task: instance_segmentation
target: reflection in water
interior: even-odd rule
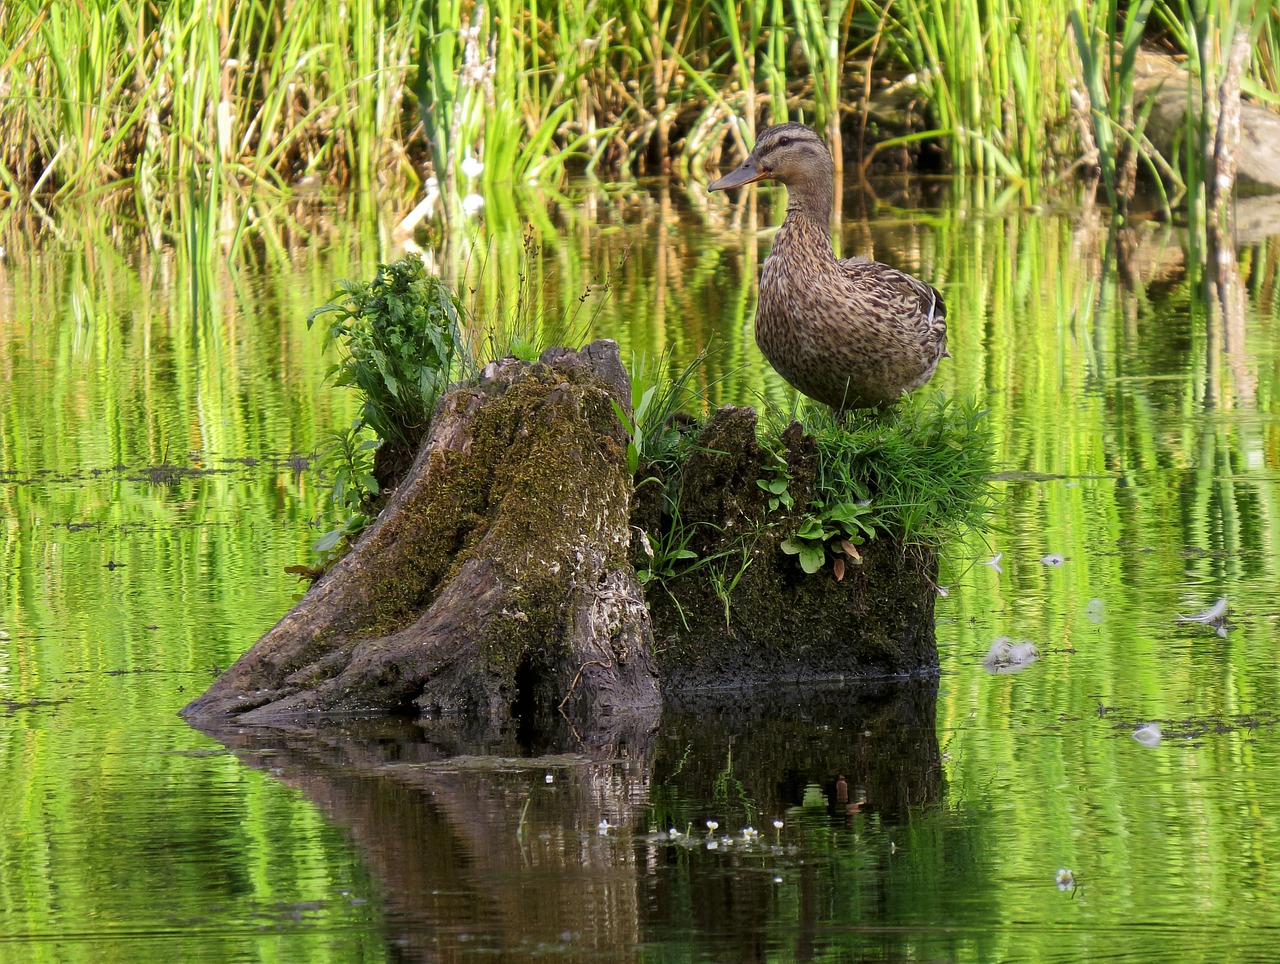
[[[854,860],[871,903],[912,901],[884,871],[894,859],[911,869],[915,858],[895,855],[894,831],[913,809],[937,804],[941,793],[941,767],[935,729],[936,680],[787,693],[747,693],[683,704],[657,716],[610,720],[608,731],[588,722],[540,734],[541,751],[533,756],[510,734],[484,732],[459,723],[370,720],[289,733],[232,728],[212,733],[247,763],[302,791],[336,825],[347,829],[383,893],[389,940],[400,959],[435,960],[444,934],[476,951],[511,959],[554,951],[559,959],[576,960],[623,952],[638,959],[691,926],[706,953],[719,960],[757,960],[772,945],[804,958],[821,945],[837,945],[821,875]],[[875,850],[871,868],[855,846],[860,840]]]
[[[677,707],[629,733],[488,734],[359,722],[316,734],[221,734],[253,767],[177,720],[175,712],[273,623],[299,590],[284,568],[309,559],[328,483],[310,458],[323,435],[351,421],[351,401],[320,384],[328,362],[304,319],[342,277],[366,277],[388,257],[376,224],[310,201],[272,222],[227,267],[196,234],[169,253],[133,262],[93,217],[78,218],[65,250],[30,251],[12,243],[0,270],[0,815],[0,958],[90,960],[528,956],[536,948],[598,959],[1266,960],[1280,913],[1280,830],[1268,816],[1280,788],[1280,675],[1275,644],[1280,538],[1280,244],[1253,234],[1205,290],[1174,227],[1146,222],[1111,238],[1088,209],[1027,212],[977,186],[899,181],[846,197],[841,253],[870,255],[933,281],[948,299],[952,354],[930,387],[983,399],[997,434],[1004,500],[991,534],[945,551],[937,632],[943,671],[935,691],[754,694]],[[563,204],[490,197],[484,223],[438,256],[497,333],[522,325],[616,337],[629,352],[681,366],[716,344],[700,375],[710,403],[794,403],[787,389],[760,360],[751,335],[755,274],[781,212],[770,191],[716,199],[658,184]],[[1016,673],[987,673],[982,659],[1000,638],[1032,644],[1038,657]],[[1179,622],[1228,599],[1226,622]],[[527,298],[503,298],[525,276]]]

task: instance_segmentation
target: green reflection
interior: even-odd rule
[[[936,284],[948,298],[951,352],[933,385],[990,406],[1006,496],[989,540],[947,549],[937,612],[944,670],[935,707],[944,781],[927,798],[833,823],[826,811],[795,816],[814,869],[778,888],[753,885],[752,914],[734,920],[735,935],[687,902],[710,891],[696,868],[664,883],[621,863],[670,902],[663,918],[635,922],[654,960],[713,956],[747,937],[778,959],[804,956],[796,932],[810,927],[827,958],[852,950],[937,951],[959,960],[1061,959],[1064,946],[1177,959],[1186,947],[1243,956],[1280,903],[1270,864],[1280,858],[1280,834],[1267,815],[1279,788],[1274,590],[1280,565],[1280,310],[1273,295],[1280,245],[1257,240],[1239,252],[1238,275],[1213,286],[1187,266],[1176,230],[1151,224],[1111,238],[1087,207],[1029,212],[977,185],[925,186],[924,198],[881,183],[881,200],[847,196],[841,249],[890,261]],[[229,265],[205,211],[171,251],[143,257],[85,211],[60,249],[10,250],[0,274],[0,800],[0,932],[20,959],[129,957],[382,957],[385,924],[365,859],[306,799],[227,755],[173,718],[177,709],[278,619],[299,589],[283,567],[308,560],[325,483],[305,460],[325,433],[350,422],[352,400],[320,384],[328,362],[304,319],[342,277],[369,277],[376,262],[398,255],[371,214],[298,207],[263,220]],[[780,212],[777,195],[749,192],[735,203],[658,183],[562,201],[512,192],[442,245],[423,238],[437,265],[475,306],[478,351],[516,332],[616,337],[625,353],[682,364],[712,344],[703,379],[712,403],[794,404],[788,389],[761,361],[750,331],[756,276]],[[743,805],[737,783],[749,762],[728,736],[681,798],[651,797],[663,815],[695,820],[720,791],[724,809]],[[1042,659],[1018,675],[988,676],[979,663],[994,638],[1032,639]],[[1228,636],[1173,621],[1224,596],[1231,611]],[[770,802],[803,809],[804,785],[831,775],[801,773]],[[1133,727],[1155,719],[1169,735],[1154,749],[1130,739]],[[1058,867],[1070,867],[1082,885],[1074,898],[1053,886]]]

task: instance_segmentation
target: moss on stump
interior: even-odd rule
[[[837,580],[830,565],[811,575],[779,547],[796,529],[815,482],[817,452],[812,440],[795,424],[782,435],[794,508],[769,510],[769,493],[757,483],[775,473],[775,459],[757,443],[755,412],[748,408],[723,408],[704,426],[679,473],[639,486],[633,520],[647,535],[649,546],[680,543],[695,555],[681,573],[646,586],[646,599],[654,626],[655,654],[664,691],[684,691],[706,687],[748,685],[766,681],[898,675],[934,670],[938,666],[934,622],[936,552],[924,547],[907,547],[884,536],[860,545],[862,565],[847,565],[843,580]],[[649,550],[639,544],[634,551],[643,564]],[[678,519],[670,508],[679,501]],[[673,526],[684,531],[674,540]]]

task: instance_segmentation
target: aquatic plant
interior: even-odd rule
[[[157,9],[110,0],[76,4],[9,4],[0,9],[0,60],[5,101],[0,117],[0,190],[42,213],[73,196],[121,186],[118,209],[145,222],[152,245],[164,242],[189,179],[234,200],[231,235],[247,229],[252,204],[324,186],[418,192],[433,176],[445,218],[461,218],[464,197],[491,201],[514,183],[558,184],[571,168],[636,174],[668,169],[692,178],[729,153],[744,154],[761,125],[801,117],[816,127],[838,154],[850,127],[873,132],[877,148],[935,143],[951,170],[1034,183],[1056,177],[1089,155],[1119,198],[1133,157],[1141,155],[1140,105],[1132,103],[1132,55],[1141,41],[1157,34],[1187,56],[1202,93],[1213,91],[1233,31],[1246,30],[1254,53],[1243,82],[1250,95],[1276,102],[1278,25],[1273,4],[1206,4],[1175,0],[1088,4],[1078,0],[973,2],[809,0],[612,0],[563,4],[540,0],[404,0],[390,5],[360,0],[337,7],[289,0],[256,5],[171,3]],[[891,120],[880,96],[893,90],[917,105]]]
[[[1135,118],[1134,75],[1135,62],[1154,0],[1121,5],[1118,0],[1093,5],[1079,0],[1068,13],[1087,96],[1091,153],[1096,161],[1109,202],[1114,210],[1123,213],[1134,193],[1137,164],[1140,157],[1154,166],[1154,152],[1144,141],[1143,132],[1149,107]]]

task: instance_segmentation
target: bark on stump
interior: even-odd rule
[[[182,713],[197,723],[234,718],[245,723],[283,723],[318,714],[477,711],[496,722],[509,720],[517,701],[524,710],[608,713],[658,703],[649,620],[630,559],[629,517],[632,483],[627,473],[626,436],[613,404],[630,409],[630,385],[615,343],[601,340],[576,353],[552,348],[534,365],[508,359],[488,366],[478,385],[452,391],[443,401],[430,436],[380,516],[351,551],[311,588],[298,605]]]

